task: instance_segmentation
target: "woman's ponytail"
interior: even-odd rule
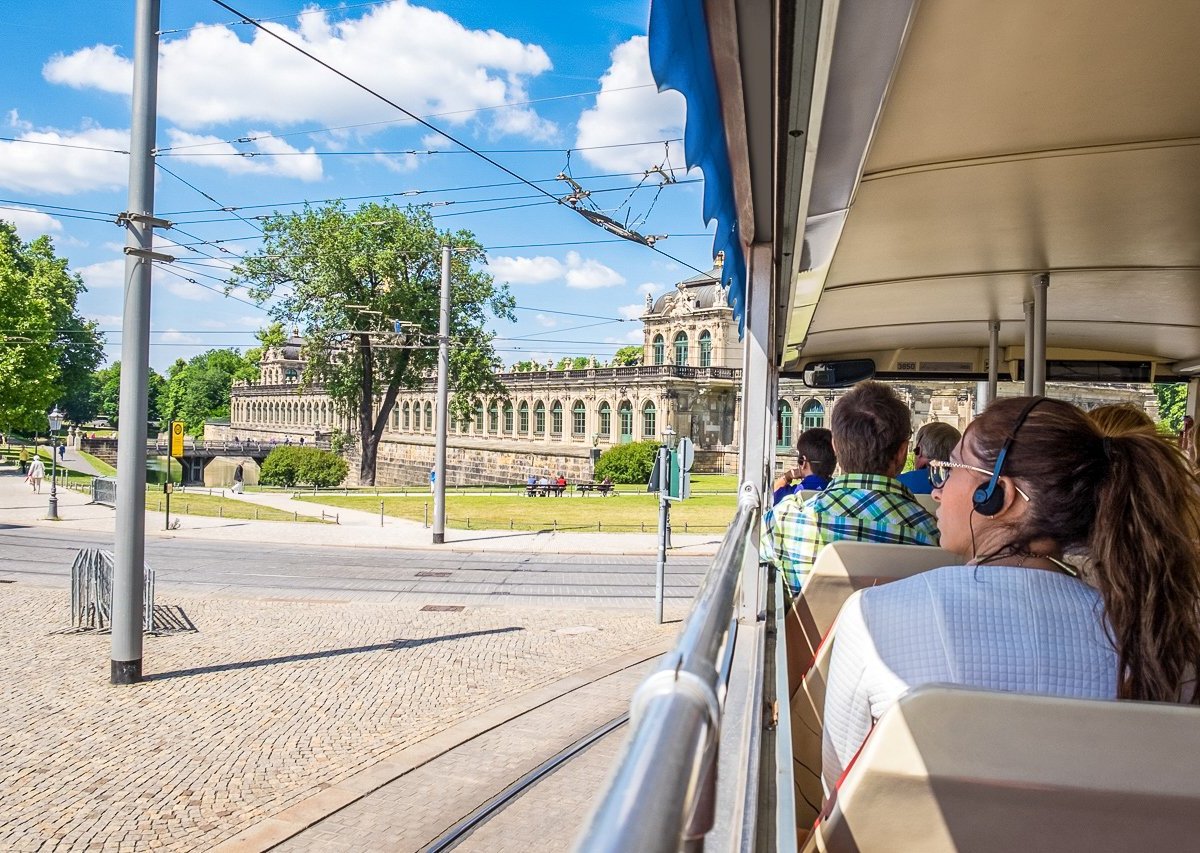
[[[1092,561],[1089,574],[1104,600],[1118,658],[1118,699],[1200,703],[1197,691],[1184,687],[1200,669],[1200,480],[1179,449],[1160,438],[1137,432],[1105,437],[1102,444],[1108,464],[1107,475],[1100,478],[1095,490],[1096,512],[1088,543]]]

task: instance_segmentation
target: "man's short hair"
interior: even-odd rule
[[[797,450],[802,461],[807,461],[814,474],[828,479],[832,477],[837,463],[837,458],[834,451],[831,430],[823,428],[809,428],[800,434],[797,444]]]
[[[946,461],[950,459],[950,454],[961,438],[961,434],[958,429],[948,423],[935,421],[923,425],[918,431],[914,440],[913,449],[920,448],[924,456],[930,459]]]
[[[842,470],[849,474],[883,474],[890,470],[896,455],[912,434],[910,410],[890,387],[874,380],[860,383],[838,401],[833,409],[831,420],[833,438]]]

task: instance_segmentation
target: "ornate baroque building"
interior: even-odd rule
[[[661,439],[668,425],[677,436],[691,436],[697,448],[695,471],[730,472],[736,471],[742,349],[718,268],[685,281],[654,301],[646,297],[642,365],[504,373],[499,376],[508,397],[476,400],[472,418],[449,425],[447,481],[452,484],[521,482],[530,474],[563,474],[572,482],[591,479],[593,462],[603,450],[618,443]],[[353,434],[357,427],[323,392],[302,386],[301,340],[295,335],[284,345],[265,354],[259,383],[238,382],[232,389],[230,425],[209,425],[210,437],[321,441],[335,430]],[[425,484],[434,459],[436,380],[431,374],[419,389],[401,393],[379,446],[378,484]],[[777,443],[781,464],[789,464],[800,430],[826,425],[841,391],[817,391],[785,379],[777,405]],[[964,430],[975,408],[976,382],[956,383],[898,383],[894,386],[913,411],[915,426],[930,420],[949,421]],[[1101,389],[1094,386],[1057,386],[1050,394],[1088,407],[1101,402],[1131,400],[1145,406],[1148,386]],[[1018,385],[1001,393],[1021,393]]]

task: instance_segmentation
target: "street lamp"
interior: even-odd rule
[[[63,416],[56,405],[48,416],[51,439],[52,473],[52,481],[47,520],[59,520],[57,508],[57,498],[56,489],[57,431],[61,428]]]

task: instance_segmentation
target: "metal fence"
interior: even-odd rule
[[[111,552],[93,548],[79,550],[71,569],[71,606],[73,627],[80,630],[111,630],[112,595],[114,560]],[[154,573],[148,564],[144,565],[143,630],[148,632],[153,629],[154,598],[155,589]]]
[[[115,507],[117,485],[117,481],[115,477],[94,477],[91,483],[91,497],[92,503],[97,503]]]
[[[704,837],[713,826],[716,791],[717,743],[737,627],[735,608],[744,560],[755,559],[753,535],[759,520],[758,494],[747,485],[740,496],[738,511],[706,575],[675,648],[665,656],[659,669],[641,684],[632,700],[631,730],[625,750],[576,849],[576,853],[622,853],[634,850],[644,853],[674,853],[681,849],[702,849]]]

